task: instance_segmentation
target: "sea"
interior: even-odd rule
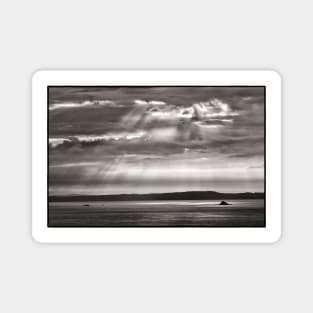
[[[265,227],[265,207],[263,199],[235,200],[226,200],[231,205],[220,205],[220,200],[192,200],[122,201],[64,202],[48,202],[48,226],[51,227]]]

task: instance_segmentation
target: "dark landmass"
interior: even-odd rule
[[[221,205],[231,205],[231,204],[225,201],[222,201],[218,204]]]
[[[264,193],[252,193],[248,192],[244,193],[220,193],[212,191],[190,191],[188,192],[165,193],[143,194],[129,194],[107,195],[88,195],[66,196],[50,196],[48,199],[49,202],[72,202],[77,201],[81,202],[104,201],[125,201],[158,200],[210,200],[233,199],[231,200],[240,199],[264,199]]]

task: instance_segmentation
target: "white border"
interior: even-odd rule
[[[32,235],[35,240],[42,243],[132,243],[271,243],[279,240],[281,233],[281,78],[275,71],[38,71],[33,75],[32,84]],[[266,85],[266,228],[261,228],[108,228],[47,228],[47,89],[47,85],[207,85]]]

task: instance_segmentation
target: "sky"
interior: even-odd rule
[[[87,87],[49,87],[48,107],[49,119],[49,195],[77,195],[178,192],[196,190],[226,192],[264,192],[264,87],[218,87],[176,86]]]

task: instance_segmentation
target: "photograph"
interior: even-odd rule
[[[262,85],[128,85],[51,85],[47,86],[47,195],[47,227],[52,227],[195,227],[266,227],[266,163],[265,151],[266,123],[266,86]]]

